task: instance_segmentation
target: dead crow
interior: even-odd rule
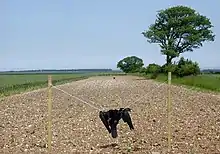
[[[114,139],[115,138],[118,136],[117,131],[117,124],[118,124],[120,119],[121,119],[128,124],[128,125],[130,129],[130,130],[134,129],[131,118],[129,114],[129,112],[132,110],[129,108],[121,108],[118,110],[116,109],[112,110],[112,109],[108,111],[101,111],[99,112],[99,116],[104,125],[109,133],[111,133],[111,135]]]

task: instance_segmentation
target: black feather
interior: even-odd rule
[[[132,110],[129,108],[121,108],[118,110],[110,110],[106,112],[102,111],[99,112],[99,116],[104,125],[113,138],[116,138],[118,136],[117,131],[117,124],[118,124],[120,119],[122,118],[123,121],[127,123],[130,129],[130,130],[134,129],[134,127],[132,123],[131,116],[130,118],[129,112]]]
[[[111,130],[109,126],[108,120],[108,116],[106,112],[100,111],[99,114],[99,116],[104,125],[108,131],[110,134],[111,132]]]
[[[134,129],[134,126],[133,126],[131,118],[129,114],[129,111],[131,111],[130,108],[125,108],[127,109],[122,110],[121,117],[123,120],[123,121],[127,123],[130,129],[130,130]]]

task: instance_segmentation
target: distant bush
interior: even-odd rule
[[[177,69],[177,65],[175,64],[168,65],[166,64],[161,67],[161,72],[164,73],[172,72],[174,75]]]
[[[142,73],[146,73],[147,69],[145,67],[141,67],[143,68],[140,68],[139,72]]]
[[[146,73],[161,73],[161,66],[157,64],[153,63],[151,64],[149,64],[146,69]]]
[[[158,72],[154,72],[150,77],[152,79],[156,79],[158,77],[159,73]]]
[[[159,74],[160,72],[161,74],[161,66],[157,64],[153,63],[151,64],[149,64],[146,68],[146,72],[144,73],[149,74],[151,74],[150,78],[152,79],[156,79]]]
[[[200,74],[200,69],[198,63],[196,62],[190,61],[192,60],[185,59],[182,57],[181,57],[177,65],[175,72],[174,72],[176,76],[180,77],[192,75],[196,75]]]
[[[184,59],[182,56],[179,61],[173,64],[169,65],[165,64],[162,66],[159,65],[154,63],[153,64],[149,64],[146,69],[146,74],[152,74],[150,78],[154,79],[157,78],[158,74],[163,73],[167,74],[168,72],[172,72],[172,74],[177,76],[178,77],[182,77],[191,75],[195,75],[193,76],[200,74],[200,70],[199,66],[197,62],[193,62],[192,60]]]

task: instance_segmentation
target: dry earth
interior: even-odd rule
[[[147,93],[146,97],[130,106],[132,110],[131,115],[135,129],[134,131],[130,131],[128,126],[120,120],[118,127],[118,131],[119,135],[117,139],[112,139],[98,117],[98,111],[83,103],[53,88],[53,110],[52,114],[53,120],[52,130],[53,134],[52,141],[52,153],[128,153],[150,153],[154,152],[167,153],[167,119],[166,106],[167,86],[163,85],[155,90],[159,83],[149,80],[143,80],[139,78],[126,76],[127,77],[116,77],[116,81],[109,77],[94,77],[64,85],[58,87],[80,98],[89,102],[89,100],[95,102],[97,107],[100,105],[107,109],[114,108],[125,107],[140,97]],[[200,154],[220,154],[220,98],[211,94],[195,92],[181,87],[173,86],[172,91],[173,112],[172,115],[172,153],[179,154],[187,154],[191,153]],[[27,93],[28,94],[17,95],[6,98],[0,102],[0,153],[47,153],[47,97],[46,88],[38,91]]]

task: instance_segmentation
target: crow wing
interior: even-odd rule
[[[127,123],[128,124],[130,129],[134,129],[131,118],[128,111],[130,111],[130,109],[126,109],[122,110],[122,117],[123,121]]]
[[[102,111],[100,111],[99,114],[99,116],[104,125],[108,131],[110,133],[111,133],[111,129],[110,129],[108,121],[108,117],[106,113]]]

